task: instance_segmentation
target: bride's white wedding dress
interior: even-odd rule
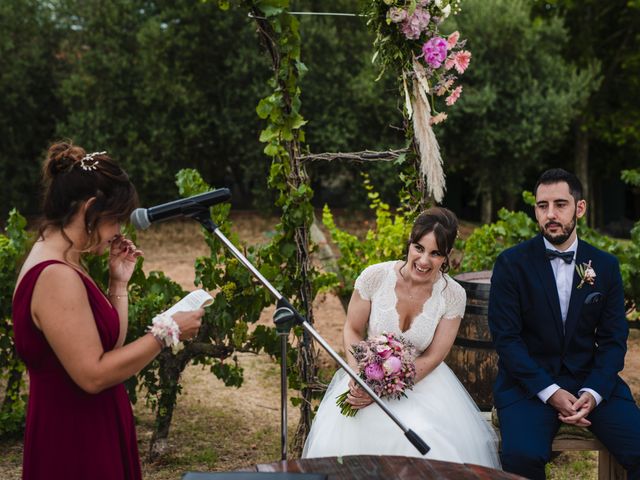
[[[496,435],[481,415],[476,405],[452,371],[443,362],[398,400],[382,400],[404,425],[416,432],[431,448],[424,458],[482,465],[500,469]],[[336,397],[347,390],[350,377],[341,369],[334,376],[321,403],[303,450],[303,458],[353,455],[385,455],[422,456],[406,438],[400,428],[374,403],[360,410],[355,417],[343,416],[336,404]],[[463,315],[466,299],[465,290],[446,274],[441,276],[433,286],[432,295],[425,303],[421,313],[412,322],[408,330],[401,332],[396,307],[397,300],[395,290],[397,275],[394,266],[398,263],[393,261],[370,266],[356,279],[355,286],[362,298],[371,301],[371,310],[368,325],[368,337],[376,336],[386,331],[400,334],[414,345],[420,354],[431,344],[438,323]]]

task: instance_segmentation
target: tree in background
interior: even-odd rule
[[[28,193],[33,191],[34,179],[38,179],[40,164],[34,159],[39,158],[54,130],[60,111],[55,95],[56,75],[56,61],[55,54],[56,36],[49,5],[36,0],[7,0],[0,2],[0,99],[0,184],[0,217],[5,218],[11,207],[15,206],[23,209],[39,200]]]
[[[388,74],[376,81],[380,70],[371,62],[373,35],[367,28],[364,17],[348,16],[300,15],[300,28],[302,43],[302,57],[310,73],[301,80],[305,114],[310,123],[307,132],[307,143],[312,153],[329,152],[345,152],[402,148],[406,144],[403,132],[402,103],[395,78]],[[316,204],[323,204],[329,201],[334,205],[364,208],[367,203],[365,189],[354,189],[353,184],[361,182],[361,171],[369,172],[372,182],[378,186],[378,191],[390,201],[396,202],[398,188],[397,167],[387,162],[373,162],[366,164],[354,164],[350,162],[336,161],[332,162],[315,162],[310,165],[310,174],[316,193]],[[352,0],[308,0],[293,2],[291,10],[359,14],[361,8]]]
[[[37,182],[42,150],[53,140],[68,137],[93,149],[108,149],[130,170],[145,204],[169,199],[162,186],[172,184],[175,172],[184,167],[197,168],[212,185],[231,187],[236,205],[261,206],[274,204],[265,182],[269,168],[258,139],[260,123],[254,114],[256,100],[267,94],[268,65],[256,40],[254,24],[241,8],[221,13],[214,3],[188,0],[115,0],[109,3],[95,0],[6,0],[0,4],[0,174],[4,187],[0,194],[0,210],[5,215],[13,204],[28,216],[37,210],[37,199],[29,193]],[[618,176],[618,171],[637,162],[640,146],[638,128],[639,104],[638,1],[616,0],[611,2],[558,0],[529,2],[509,0],[465,0],[458,20],[473,53],[472,66],[465,75],[463,96],[447,123],[435,127],[444,151],[445,167],[473,186],[481,197],[513,207],[522,178],[536,166],[554,164],[574,169],[567,159],[590,151],[589,172],[598,178]],[[388,74],[375,83],[376,70],[371,63],[371,37],[360,17],[301,16],[302,57],[309,70],[302,83],[308,145],[312,152],[395,148],[403,144],[401,106],[394,79]],[[366,205],[364,190],[352,187],[361,170],[369,171],[372,182],[386,201],[395,202],[399,184],[396,166],[386,162],[355,164],[313,162],[309,167],[317,204]],[[357,12],[359,7],[353,0],[296,0],[291,10]],[[586,120],[583,128],[568,129],[567,118],[574,124],[578,110]],[[600,65],[600,87],[590,96],[595,84],[592,65]],[[557,21],[556,15],[563,15],[571,38]],[[576,73],[570,65],[574,60],[585,73]],[[497,210],[487,200],[485,212]]]
[[[246,9],[236,9],[231,12],[220,11],[215,4],[182,0],[177,2],[166,2],[161,10],[145,24],[139,35],[141,46],[141,64],[144,80],[136,92],[146,108],[151,110],[150,145],[156,155],[172,167],[177,163],[196,169],[215,186],[228,186],[247,204],[249,197],[268,198],[265,179],[268,173],[268,163],[264,158],[259,140],[260,122],[255,113],[256,100],[268,93],[269,66],[259,45],[252,20],[246,16]],[[173,95],[173,100],[168,100],[167,95]]]
[[[0,75],[4,102],[1,111],[0,171],[12,187],[2,192],[4,214],[12,204],[28,215],[37,211],[37,200],[27,193],[38,180],[41,153],[52,140],[66,138],[96,149],[108,149],[130,171],[145,204],[167,200],[163,185],[172,184],[175,172],[184,167],[197,168],[212,185],[231,187],[236,203],[246,207],[272,205],[273,197],[266,185],[269,163],[263,155],[259,140],[260,122],[255,115],[255,102],[268,93],[269,67],[256,36],[253,21],[234,4],[229,12],[220,11],[214,2],[116,0],[109,2],[70,0],[19,2],[2,2],[0,20],[6,24]],[[371,64],[371,38],[361,17],[302,17],[303,55],[312,72],[304,82],[303,100],[312,124],[309,147],[315,151],[390,148],[402,143],[402,134],[389,125],[402,121],[395,86],[388,77],[375,83],[376,72]],[[354,195],[352,184],[363,168],[372,171],[372,180],[387,197],[394,198],[398,183],[385,162],[372,165],[311,164],[314,183],[322,193],[318,202],[358,203],[365,198],[364,190]],[[300,0],[295,10],[358,12],[355,4],[347,0],[324,4],[313,0]]]
[[[567,138],[568,145],[566,149],[572,153],[573,167],[585,187],[585,196],[598,208],[591,208],[591,223],[603,223],[601,208],[601,199],[608,192],[596,191],[603,178],[617,178],[620,170],[637,165],[640,157],[640,0],[610,0],[605,2],[596,0],[536,0],[535,12],[542,18],[561,14],[569,31],[571,41],[565,44],[563,50],[564,57],[584,68],[596,62],[599,66],[600,82],[597,89],[592,92],[574,120],[572,134]]]
[[[167,200],[164,186],[171,184],[175,172],[184,167],[197,168],[214,186],[226,185],[247,194],[258,177],[263,184],[267,168],[255,168],[261,157],[258,135],[259,123],[254,110],[256,98],[265,93],[268,70],[246,15],[225,15],[215,4],[182,0],[175,2],[139,2],[131,0],[117,0],[112,2],[62,0],[59,13],[67,38],[65,45],[69,74],[62,83],[59,94],[68,111],[66,121],[58,125],[58,134],[99,149],[109,148],[115,157],[121,159],[147,202]]]
[[[446,154],[445,158],[457,169],[461,169],[474,186],[482,202],[482,222],[490,222],[498,202],[503,202],[512,208],[517,200],[527,171],[533,168],[539,170],[547,153],[554,150],[564,139],[579,107],[583,105],[596,84],[594,72],[587,70],[579,71],[562,57],[562,50],[569,40],[561,19],[555,17],[544,20],[531,18],[531,4],[523,0],[466,0],[456,23],[469,40],[468,47],[473,53],[473,67],[466,72],[464,80],[464,94],[444,125],[445,137],[443,144]]]

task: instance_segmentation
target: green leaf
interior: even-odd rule
[[[261,119],[266,119],[270,115],[273,110],[273,105],[271,96],[260,100],[257,107],[256,106],[256,111],[258,115]]]
[[[279,7],[267,6],[263,6],[262,5],[261,10],[267,18],[275,16],[281,14],[284,10],[284,8]]]
[[[273,157],[277,155],[280,149],[279,145],[274,143],[271,143],[266,146],[265,147],[263,151],[268,156]]]
[[[279,134],[279,132],[271,126],[269,126],[261,132],[259,139],[260,142],[268,142],[272,140],[277,138]]]

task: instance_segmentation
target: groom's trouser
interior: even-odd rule
[[[545,478],[545,465],[550,459],[552,441],[561,423],[557,417],[558,413],[554,408],[541,402],[538,397],[521,400],[498,410],[501,435],[501,459],[503,470],[536,480]],[[608,400],[604,400],[587,417],[592,423],[590,429],[627,471],[629,480],[640,480],[640,411],[633,401],[611,395]]]

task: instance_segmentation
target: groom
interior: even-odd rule
[[[586,203],[582,196],[582,187],[576,176],[561,169],[552,169],[541,174],[534,192],[536,197],[535,214],[542,235],[506,250],[498,258],[493,269],[489,306],[489,324],[499,358],[499,366],[494,391],[502,438],[502,461],[504,470],[534,479],[545,479],[545,465],[550,459],[552,440],[561,422],[589,428],[627,470],[629,479],[640,479],[640,413],[625,382],[617,374],[623,368],[628,332],[620,270],[616,258],[578,239],[575,222],[586,213]]]

